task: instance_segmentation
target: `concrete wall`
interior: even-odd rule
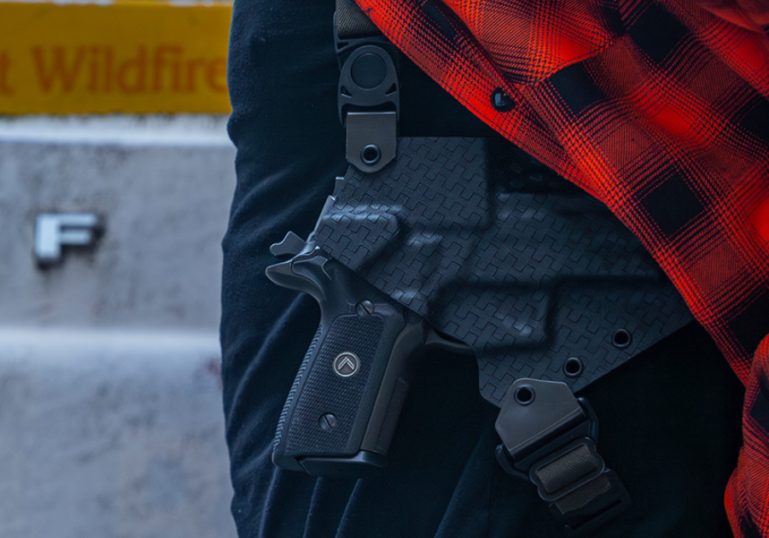
[[[230,489],[221,404],[217,327],[219,315],[220,244],[234,183],[234,151],[226,137],[223,117],[109,118],[33,118],[0,121],[0,424],[0,535],[4,538],[72,537],[179,538],[227,537],[236,534],[229,515]],[[35,216],[40,212],[93,211],[103,217],[106,229],[93,249],[65,248],[62,263],[48,268],[37,267],[33,254]]]

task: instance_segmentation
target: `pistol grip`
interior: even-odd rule
[[[373,293],[372,299],[358,304],[321,302],[321,324],[300,368],[278,424],[273,452],[273,462],[282,468],[305,471],[316,476],[360,476],[371,470],[386,465],[386,456],[408,388],[406,377],[407,362],[415,349],[423,344],[425,331],[422,320],[407,321],[405,308],[379,293]]]

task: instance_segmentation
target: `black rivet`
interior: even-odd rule
[[[565,374],[569,377],[576,377],[580,375],[583,370],[583,366],[582,362],[579,358],[573,357],[569,357],[565,362],[563,368]]]
[[[491,97],[491,101],[493,106],[497,111],[502,112],[506,112],[512,110],[516,104],[514,100],[509,96],[501,89],[497,88],[492,92]]]
[[[370,165],[374,165],[380,160],[381,156],[381,151],[377,145],[371,144],[365,146],[361,152],[361,159],[365,164]]]
[[[387,65],[383,58],[373,53],[369,52],[361,55],[355,59],[351,67],[350,75],[354,83],[364,89],[373,89],[383,83],[387,75]]]
[[[330,413],[326,413],[320,417],[319,422],[321,429],[327,432],[332,431],[336,427],[338,423],[337,419],[334,415]]]
[[[627,347],[631,344],[632,336],[630,332],[625,329],[619,329],[614,332],[612,339],[612,343],[615,347],[619,349],[623,349]]]
[[[535,394],[534,389],[529,385],[522,385],[515,390],[514,395],[514,399],[518,404],[523,406],[528,405],[534,400]]]

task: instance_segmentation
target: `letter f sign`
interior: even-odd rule
[[[96,233],[101,227],[99,217],[92,213],[41,213],[36,216],[34,251],[37,262],[41,265],[49,265],[60,261],[62,256],[62,246],[88,246],[94,244],[96,237]]]

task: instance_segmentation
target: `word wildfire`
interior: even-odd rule
[[[31,48],[28,58],[14,60],[7,51],[0,52],[0,93],[13,96],[19,89],[19,85],[13,81],[13,67],[18,62],[30,62],[34,75],[33,80],[38,90],[44,93],[83,91],[89,93],[106,93],[117,92],[127,94],[168,92],[177,93],[192,93],[204,89],[218,93],[226,93],[226,58],[196,58],[185,55],[184,47],[179,45],[163,44],[150,49],[142,46],[137,47],[134,54],[122,57],[116,54],[114,47],[93,45],[68,48],[61,46]]]
[[[35,3],[0,3],[0,114],[161,113],[226,113],[230,111],[226,81],[226,60],[231,4],[224,2],[177,5],[158,0],[153,2],[115,2],[108,5]]]

